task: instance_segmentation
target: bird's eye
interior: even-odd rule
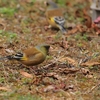
[[[46,2],[46,5],[49,6],[49,4],[50,3]]]

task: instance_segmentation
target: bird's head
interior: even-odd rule
[[[48,0],[45,2],[46,6],[49,6],[52,2],[52,0]]]
[[[50,6],[54,8],[58,8],[58,7],[55,2],[54,2],[51,0],[47,0],[45,3],[48,8]]]
[[[44,45],[44,47],[45,47],[47,51],[49,51],[50,45]]]
[[[49,52],[50,45],[46,44],[42,44],[37,46],[36,47],[36,48],[45,54],[48,54],[48,50]]]

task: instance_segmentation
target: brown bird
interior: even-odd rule
[[[16,60],[20,62],[25,65],[30,66],[37,65],[41,63],[45,60],[49,50],[50,46],[51,45],[44,44],[40,44],[42,45],[38,45],[32,48],[27,49],[24,51],[22,52],[24,53],[18,53],[14,55],[11,55],[1,58],[0,59],[2,59],[6,58],[10,60]]]
[[[46,5],[47,5],[46,16],[47,20],[50,25],[50,27],[52,27],[60,29],[62,33],[66,33],[66,29],[64,28],[65,20],[63,16],[63,12],[61,8],[58,7],[56,3],[51,0],[47,0]]]

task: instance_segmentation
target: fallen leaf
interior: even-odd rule
[[[91,28],[92,24],[92,19],[88,14],[87,10],[85,9],[83,9],[84,20],[85,24],[88,28]]]
[[[9,91],[11,91],[11,89],[7,87],[0,87],[0,90]]]
[[[43,91],[46,92],[48,92],[52,90],[55,90],[55,87],[52,85],[47,86],[46,89],[45,87]]]
[[[69,73],[75,73],[80,70],[76,68],[62,68],[64,69],[60,68],[59,67],[59,72],[62,73],[68,74]],[[66,80],[68,78],[63,79]]]
[[[66,86],[65,89],[66,90],[71,90],[69,89],[73,90],[74,89],[74,85],[68,85],[70,86]]]
[[[96,32],[97,35],[100,35],[100,25],[99,27],[100,22],[99,24],[92,23],[92,27]]]
[[[6,52],[9,53],[14,53],[14,51],[9,49],[5,49]]]
[[[64,57],[58,60],[61,62],[66,62],[66,61],[71,64],[73,65],[77,65],[77,62],[73,59],[68,57]]]
[[[89,28],[91,28],[92,23],[92,19],[89,15],[85,15],[84,20],[85,18],[85,25]]]
[[[83,63],[80,65],[85,66],[89,66],[100,65],[100,62],[97,62],[90,61]]]
[[[87,78],[93,78],[93,75],[86,75]]]
[[[21,70],[20,73],[22,75],[28,78],[33,78],[33,75]]]
[[[81,68],[81,72],[86,75],[90,73],[89,69],[83,68]]]
[[[66,49],[69,47],[68,43],[69,42],[64,40],[63,39],[62,44],[61,46]]]
[[[41,11],[45,11],[45,9],[41,7],[39,7],[40,12]]]
[[[56,73],[55,72],[51,72],[47,74],[48,77],[52,77],[58,80],[62,80],[62,77]]]
[[[78,28],[76,27],[71,30],[67,32],[69,33],[65,35],[74,34],[78,31]]]

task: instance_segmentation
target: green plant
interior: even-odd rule
[[[21,95],[17,96],[17,99],[15,100],[42,100],[42,98],[38,96],[33,95],[35,96],[29,95]]]
[[[3,7],[1,8],[0,9],[0,13],[3,14],[7,15],[8,16],[13,16],[15,12],[15,9],[13,8],[9,8]]]
[[[5,35],[7,38],[8,42],[12,42],[17,39],[17,34],[12,32],[6,32]]]
[[[75,37],[76,40],[83,40],[88,41],[88,36],[86,34],[82,35],[81,34],[77,34]]]
[[[3,38],[4,36],[8,42],[12,42],[16,40],[17,38],[17,34],[12,32],[7,31],[9,32],[7,32],[2,30],[0,30],[0,34]]]
[[[66,0],[56,0],[57,3],[62,6],[66,6],[65,5]]]

